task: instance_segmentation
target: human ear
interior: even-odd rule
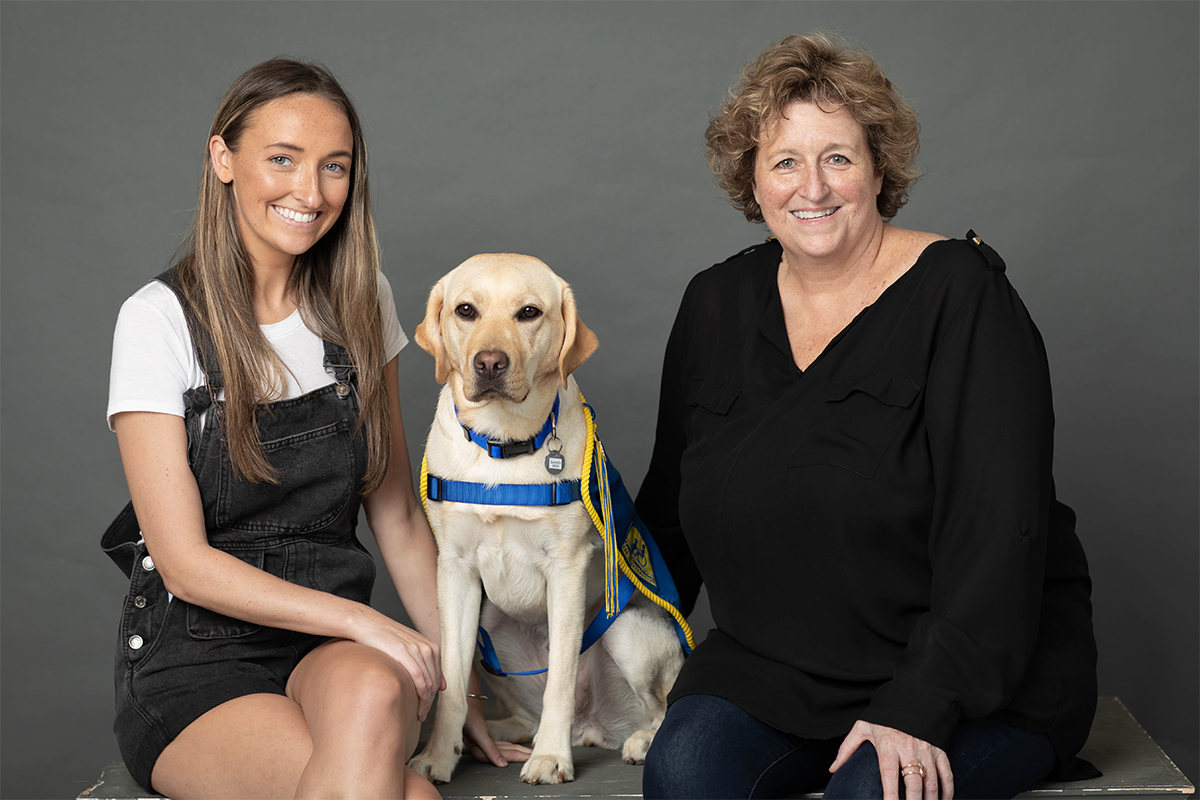
[[[232,152],[227,146],[223,138],[219,135],[213,135],[210,140],[208,145],[210,161],[218,178],[222,183],[229,184],[233,179],[233,173],[231,165]]]

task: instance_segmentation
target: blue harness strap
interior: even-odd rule
[[[543,506],[565,505],[581,500],[581,480],[572,480],[541,484],[486,484],[446,479],[428,475],[425,480],[428,500],[491,505]]]

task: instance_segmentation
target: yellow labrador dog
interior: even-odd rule
[[[409,765],[435,782],[448,782],[462,751],[467,689],[479,624],[488,631],[503,667],[516,671],[549,666],[541,675],[495,677],[489,682],[512,716],[488,724],[494,739],[535,742],[520,777],[527,783],[557,783],[574,779],[571,745],[623,746],[624,761],[640,764],[664,715],[667,695],[683,662],[683,653],[668,614],[638,594],[596,644],[580,654],[584,626],[604,608],[603,542],[582,502],[549,506],[499,505],[431,501],[427,505],[438,546],[438,596],[446,690],[441,694],[431,740]],[[544,484],[580,478],[587,432],[579,391],[572,374],[597,348],[597,337],[580,321],[571,288],[538,259],[511,253],[473,256],[439,281],[430,294],[425,318],[416,330],[416,341],[436,358],[436,380],[445,383],[426,445],[428,475],[477,484]]]

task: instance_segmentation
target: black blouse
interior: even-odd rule
[[[1074,530],[1074,513],[1055,499],[1052,475],[1053,416],[1047,359],[1041,337],[990,246],[965,240],[933,242],[910,269],[852,321],[804,372],[793,361],[776,280],[782,249],[770,240],[695,276],[686,292],[666,350],[654,453],[636,505],[670,564],[687,613],[705,583],[716,627],[688,659],[671,695],[721,695],[777,729],[813,738],[843,737],[858,719],[897,728],[944,749],[960,720],[988,716],[1052,737],[1064,778],[1084,768],[1072,758],[1088,735],[1097,695],[1087,562]]]

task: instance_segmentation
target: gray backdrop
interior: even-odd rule
[[[117,752],[111,729],[111,662],[123,582],[96,542],[127,496],[115,441],[104,420],[112,327],[121,301],[164,267],[191,219],[207,127],[223,90],[242,70],[277,53],[319,59],[338,74],[358,103],[371,151],[375,213],[402,323],[411,332],[422,316],[426,290],[443,273],[476,252],[512,251],[537,254],[573,284],[602,347],[577,377],[600,414],[601,433],[634,489],[650,458],[662,348],[688,277],[765,236],[724,203],[700,155],[703,128],[742,63],[783,34],[827,27],[870,49],[920,113],[925,173],[897,224],[959,236],[972,226],[1008,260],[1010,276],[1043,331],[1053,369],[1058,425],[1056,472],[1060,497],[1075,507],[1093,571],[1102,694],[1118,694],[1194,781],[1198,776],[1198,96],[1200,5],[1193,3],[710,3],[198,4],[194,3],[2,3],[3,642],[2,737],[3,796],[75,796]],[[437,393],[430,357],[413,345],[400,356],[403,407],[416,460]],[[393,592],[379,589],[377,605],[400,614]],[[703,606],[692,621],[708,629]]]

